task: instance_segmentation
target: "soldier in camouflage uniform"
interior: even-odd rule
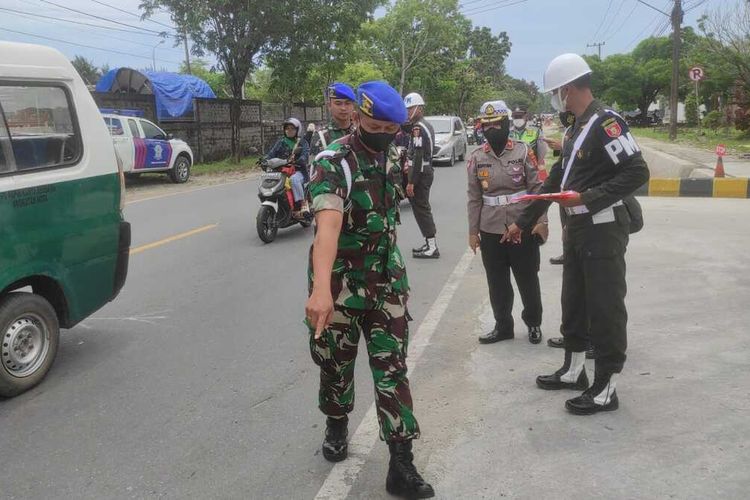
[[[353,120],[354,108],[354,104],[356,97],[352,88],[343,83],[335,82],[328,87],[326,94],[326,98],[331,118],[327,127],[314,133],[311,139],[311,152],[314,156],[326,148],[335,141],[353,132],[354,128]]]
[[[403,258],[396,244],[396,225],[399,221],[399,201],[404,198],[397,152],[392,144],[395,135],[406,118],[406,111],[398,93],[384,82],[369,82],[360,86],[357,93],[358,130],[334,143],[316,157],[310,188],[316,220],[316,237],[311,249],[309,274],[310,296],[306,308],[312,358],[321,369],[319,408],[327,417],[327,426],[322,450],[325,459],[339,462],[347,457],[347,416],[354,404],[354,367],[360,335],[364,336],[375,386],[377,411],[381,438],[388,443],[391,457],[386,486],[390,493],[413,498],[428,498],[434,496],[433,488],[422,479],[413,464],[412,440],[419,437],[419,427],[414,415],[405,360],[408,342],[408,324],[407,299],[409,287]]]

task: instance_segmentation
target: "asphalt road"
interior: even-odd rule
[[[295,228],[282,231],[274,244],[264,246],[255,235],[256,182],[244,181],[130,203],[125,212],[135,228],[130,273],[122,296],[74,329],[63,333],[58,359],[47,379],[34,390],[0,405],[0,499],[123,499],[127,498],[222,499],[388,499],[384,486],[388,455],[382,443],[362,438],[375,420],[362,419],[372,402],[372,380],[363,355],[356,368],[357,401],[350,427],[353,444],[350,459],[334,467],[319,456],[324,420],[316,408],[318,371],[310,359],[302,319],[306,288],[305,269],[312,231]],[[560,367],[562,351],[528,343],[516,299],[516,339],[483,347],[475,340],[492,322],[480,257],[466,258],[465,168],[437,168],[433,197],[442,258],[438,261],[413,261],[409,249],[421,243],[408,205],[403,206],[400,236],[413,288],[410,309],[414,318],[409,361],[416,413],[423,435],[415,446],[416,462],[442,499],[633,499],[746,498],[749,488],[750,341],[747,334],[750,281],[746,272],[750,205],[745,199],[642,198],[646,226],[628,245],[629,360],[618,382],[619,411],[586,418],[571,416],[564,409],[564,400],[576,394],[536,390],[533,378]],[[542,249],[541,281],[545,339],[558,334],[561,269],[546,262],[561,251],[559,221],[551,211],[551,239]]]
[[[313,230],[297,227],[280,231],[276,242],[265,246],[255,234],[256,182],[251,180],[128,204],[125,213],[133,228],[133,247],[127,284],[118,299],[75,328],[63,333],[57,361],[41,386],[15,399],[0,402],[1,495],[6,498],[313,498],[331,468],[319,454],[324,419],[317,409],[317,370],[309,356],[303,319],[306,294],[306,265]],[[418,324],[465,249],[465,169],[460,162],[452,168],[437,168],[433,199],[442,259],[418,263],[407,257],[413,289],[410,310]],[[353,430],[372,401],[372,381],[366,361],[359,363],[357,373],[357,408],[352,421]],[[404,204],[399,240],[405,255],[422,243],[408,205]]]

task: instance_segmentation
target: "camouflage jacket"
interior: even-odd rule
[[[327,148],[335,141],[355,131],[353,122],[347,129],[338,128],[338,126],[335,122],[331,121],[326,128],[315,132],[312,137],[311,142],[311,154],[316,155],[321,151]]]
[[[314,211],[330,209],[343,211],[343,223],[338,242],[338,252],[333,266],[331,284],[333,298],[337,306],[355,309],[370,309],[382,306],[384,298],[398,296],[405,304],[409,289],[404,260],[397,245],[396,226],[399,222],[399,203],[404,197],[401,181],[402,175],[396,149],[392,146],[387,153],[373,157],[364,148],[355,134],[343,138],[318,155],[314,163],[310,189]],[[312,251],[311,247],[308,273],[310,290],[313,282]],[[347,183],[346,169],[342,165],[345,161],[351,173],[351,184]]]

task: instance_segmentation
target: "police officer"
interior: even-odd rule
[[[524,142],[529,145],[531,149],[536,156],[540,171],[539,176],[542,181],[546,180],[547,174],[545,167],[545,159],[548,149],[547,143],[544,141],[544,137],[542,129],[528,122],[528,113],[526,107],[517,106],[512,113],[513,120],[510,135],[511,138]]]
[[[416,221],[425,240],[425,244],[421,247],[413,249],[413,258],[435,259],[441,257],[436,242],[436,228],[430,204],[430,192],[434,177],[434,172],[432,164],[432,157],[434,142],[434,131],[431,125],[423,119],[425,102],[421,95],[417,93],[410,93],[403,99],[408,112],[408,121],[407,128],[411,134],[411,139],[408,150],[408,154],[411,164],[408,173],[407,193]]]
[[[518,287],[524,307],[522,317],[528,328],[528,338],[531,343],[538,344],[541,340],[542,305],[538,274],[540,262],[539,244],[547,238],[548,232],[546,215],[541,215],[537,224],[522,235],[518,243],[511,241],[500,242],[509,223],[514,221],[528,202],[514,202],[514,198],[537,191],[541,188],[535,156],[528,144],[509,138],[509,111],[504,101],[492,101],[481,105],[480,120],[487,143],[472,152],[468,160],[468,196],[469,246],[474,252],[480,247],[488,283],[491,304],[495,321],[494,329],[487,334],[479,337],[479,343],[487,344],[514,338],[514,321],[512,315],[514,296],[510,275],[512,271]]]
[[[576,118],[571,137],[564,146],[561,161],[556,163],[541,191],[547,193],[571,190],[572,196],[558,199],[566,212],[566,234],[564,249],[561,331],[565,341],[565,356],[563,366],[554,374],[537,377],[537,385],[544,390],[585,389],[581,395],[566,401],[566,408],[575,415],[617,410],[616,377],[622,370],[626,357],[627,337],[626,332],[627,312],[624,300],[626,293],[626,276],[625,255],[632,217],[624,200],[649,179],[649,170],[633,137],[623,119],[594,99],[591,89],[591,70],[583,58],[574,54],[564,54],[551,61],[544,75],[545,90],[552,93],[552,104],[556,109],[573,111]],[[550,204],[545,201],[538,201],[531,204],[510,227],[504,238],[517,238]],[[587,337],[592,341],[596,355],[594,380],[590,388],[584,366]]]
[[[325,458],[335,462],[347,458],[347,415],[352,411],[354,402],[354,366],[360,335],[364,336],[375,385],[377,413],[380,426],[380,437],[388,443],[391,457],[386,483],[388,492],[410,498],[428,498],[434,496],[433,488],[418,473],[413,463],[412,440],[419,438],[420,430],[414,412],[407,374],[406,355],[409,316],[407,310],[408,281],[402,256],[396,244],[396,225],[399,219],[399,201],[404,198],[397,152],[391,143],[407,115],[401,96],[385,82],[367,82],[357,89],[357,130],[332,144],[316,157],[310,188],[317,225],[315,238],[310,254],[309,276],[310,294],[306,308],[312,358],[320,368],[319,408],[328,417],[322,451]]]
[[[335,141],[353,132],[353,126],[354,105],[356,98],[353,89],[344,83],[335,82],[326,89],[326,100],[331,119],[327,127],[313,134],[311,145],[311,153],[313,157],[326,148]]]

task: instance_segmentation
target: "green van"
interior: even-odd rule
[[[87,87],[64,55],[53,49],[35,45],[0,42],[0,397],[12,397],[38,384],[50,369],[57,351],[60,328],[71,328],[117,296],[126,279],[130,242],[130,225],[123,220],[123,175],[107,128]]]

